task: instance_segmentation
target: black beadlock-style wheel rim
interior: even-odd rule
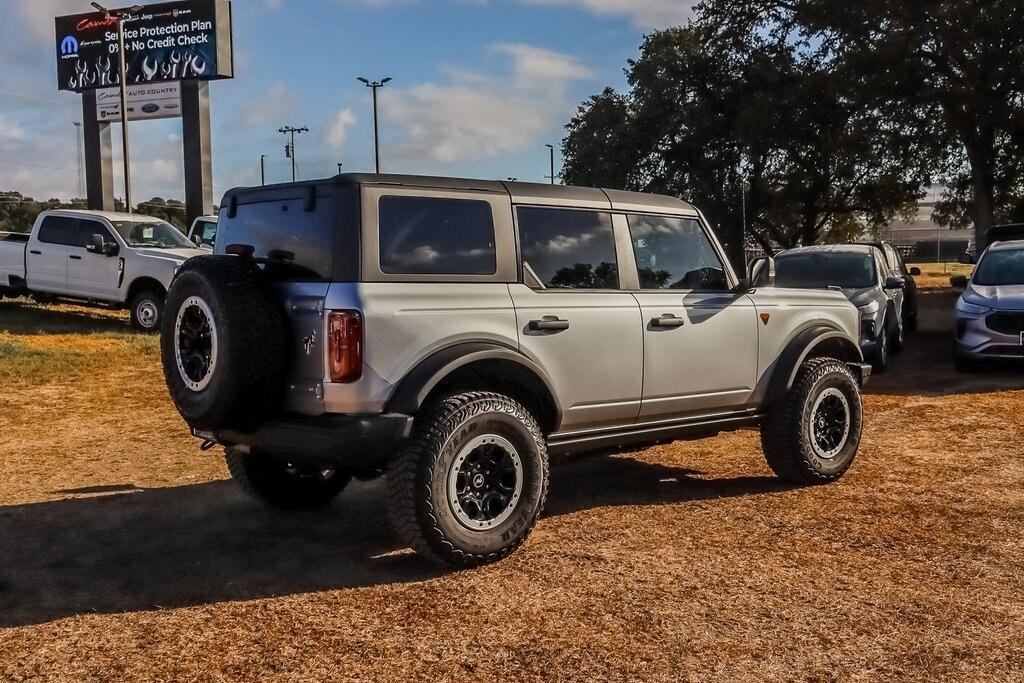
[[[838,456],[848,441],[851,428],[852,414],[849,401],[844,393],[836,388],[828,388],[817,397],[811,412],[810,434],[812,448],[821,459],[831,460]]]
[[[191,297],[185,301],[180,308],[176,319],[174,337],[176,363],[181,379],[190,390],[197,392],[205,390],[212,380],[217,364],[218,336],[212,312],[206,302],[198,297]]]
[[[460,524],[471,531],[483,531],[496,527],[510,518],[522,496],[523,484],[523,469],[522,460],[517,450],[509,440],[496,434],[475,437],[460,450],[449,471],[447,486],[449,506]]]

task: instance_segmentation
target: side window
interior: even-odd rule
[[[494,222],[491,205],[486,201],[419,197],[385,196],[380,199],[379,212],[380,267],[383,273],[390,274],[421,275],[494,275],[497,271]]]
[[[200,237],[201,243],[208,246],[214,246],[216,237],[217,227],[217,223],[202,221],[197,224],[196,234]]]
[[[87,246],[92,235],[98,234],[103,236],[104,242],[109,243],[116,243],[109,230],[102,224],[95,221],[87,220],[81,220],[79,225],[77,246],[84,248]]]
[[[79,219],[56,216],[44,218],[38,233],[38,240],[45,243],[69,246],[77,246],[79,237]]]
[[[518,209],[519,236],[524,267],[530,279],[543,288],[566,289],[617,289],[620,285],[611,214],[596,212],[522,207]]]
[[[642,215],[629,215],[628,219],[632,244],[636,257],[641,289],[671,289],[705,291],[726,291],[728,287],[725,269],[711,242],[698,222],[688,219]]]

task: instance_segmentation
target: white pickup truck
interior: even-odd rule
[[[197,217],[191,227],[188,234],[189,239],[199,248],[210,254],[214,251],[216,237],[218,225],[218,217],[211,215]]]
[[[165,295],[177,270],[187,259],[208,253],[199,249],[179,230],[166,222],[148,216],[81,210],[44,211],[37,219],[30,234],[0,233],[0,296],[31,296],[42,303],[63,300],[89,305],[130,309],[132,325],[140,331],[156,331],[160,327]]]

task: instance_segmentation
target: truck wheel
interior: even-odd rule
[[[392,522],[399,536],[418,553],[435,561],[458,567],[474,567],[502,560],[523,544],[535,525],[546,500],[549,473],[546,445],[536,420],[521,404],[501,395],[475,392],[457,395],[440,401],[427,408],[417,424],[411,443],[392,463],[387,474]]]
[[[186,262],[178,272],[168,294],[161,339],[161,353],[165,380],[176,408],[190,426],[200,429],[234,428],[245,430],[263,422],[279,409],[284,387],[285,325],[282,307],[259,270],[234,256],[202,256]]]
[[[816,358],[803,363],[793,387],[785,398],[769,410],[761,430],[762,447],[769,466],[781,479],[798,484],[822,484],[835,481],[842,477],[852,464],[859,448],[863,421],[863,406],[859,386],[845,363],[829,358]]]
[[[160,292],[153,290],[145,290],[134,296],[130,304],[130,310],[131,324],[138,332],[151,333],[159,331],[161,326],[165,299]]]
[[[248,495],[274,508],[285,510],[310,510],[324,507],[343,491],[351,480],[350,474],[344,471],[294,465],[258,452],[246,454],[234,449],[228,449],[225,454],[226,463],[233,478]]]

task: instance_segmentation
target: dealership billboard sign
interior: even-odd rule
[[[187,0],[146,5],[141,11],[116,10],[113,14],[124,16],[127,86],[175,82],[182,80],[213,80],[233,77],[233,50],[231,4],[228,0]],[[61,90],[80,92],[119,85],[120,64],[119,60],[118,19],[98,12],[56,18],[56,51],[58,63],[58,85]]]
[[[136,85],[130,86],[126,89],[128,108],[128,120],[133,121],[172,118],[180,118],[182,114],[181,93],[180,82],[169,83]],[[98,122],[121,121],[120,88],[110,88],[96,90],[97,110],[97,118]]]

